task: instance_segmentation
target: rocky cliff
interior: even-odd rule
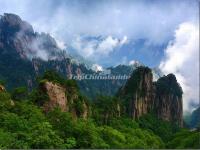
[[[42,105],[44,111],[47,112],[51,111],[52,110],[56,107],[60,108],[62,112],[70,112],[74,118],[81,117],[85,119],[88,117],[89,113],[89,106],[86,101],[86,99],[82,98],[78,93],[77,89],[76,89],[72,87],[68,87],[68,88],[58,83],[52,82],[50,81],[46,81],[41,84],[40,85],[40,90],[42,90],[48,96],[48,100],[43,104]]]
[[[4,15],[0,15],[0,80],[6,80],[6,89],[11,90],[14,88],[21,86],[25,86],[29,88],[29,89],[33,89],[36,85],[36,77],[41,75],[47,70],[54,70],[67,77],[74,75],[85,73],[86,74],[93,73],[92,70],[88,69],[85,64],[80,63],[74,59],[57,45],[56,41],[51,35],[44,33],[39,33],[35,32],[33,28],[30,24],[23,20],[18,16],[14,14],[5,13]],[[86,88],[85,83],[81,83],[82,86]],[[13,72],[12,74],[9,72]]]
[[[180,126],[183,126],[183,112],[182,95],[183,93],[181,88],[179,84],[176,79],[176,78],[173,74],[169,74],[169,75],[162,77],[155,83],[156,92],[155,99],[155,103],[154,108],[156,113],[158,117],[164,120],[170,121],[176,123]]]
[[[68,111],[67,98],[66,93],[66,89],[60,85],[50,82],[45,82],[43,85],[43,87],[49,98],[49,101],[44,104],[44,108],[45,112],[47,112],[51,110],[56,107],[58,107],[63,111]]]
[[[10,14],[6,13],[0,17],[0,80],[6,80],[6,87],[9,91],[20,86],[26,86],[30,90],[37,86],[36,77],[41,75],[47,70],[54,70],[66,77],[73,75],[89,74],[98,75],[98,73],[93,70],[88,66],[87,61],[81,61],[71,56],[64,50],[60,49],[56,41],[51,35],[44,33],[37,33],[29,23],[25,21],[15,14]],[[85,95],[93,99],[98,95],[106,95],[110,96],[115,95],[119,88],[126,83],[126,80],[84,80],[80,81],[77,81],[81,92]],[[119,65],[115,67],[111,67],[107,68],[112,75],[130,75],[136,66],[142,65],[137,62],[129,66],[123,65]]]
[[[177,82],[175,76],[171,74],[168,75],[160,78],[157,82],[153,82],[152,70],[146,67],[138,67],[133,73],[131,77],[127,82],[124,87],[121,88],[118,94],[119,98],[124,102],[125,108],[125,113],[129,115],[132,118],[137,119],[141,116],[148,113],[155,113],[157,117],[167,121],[170,121],[176,123],[180,126],[182,126],[182,90],[178,83]]]
[[[0,85],[0,92],[6,91],[5,90],[4,86]]]
[[[133,118],[138,118],[142,115],[148,113],[151,109],[153,101],[153,77],[150,69],[146,67],[140,67],[134,71],[130,79],[128,80],[126,85],[122,88],[120,96],[123,98],[123,97],[127,97],[128,99],[128,103],[126,110],[129,115]]]
[[[71,57],[66,51],[59,48],[57,43],[55,39],[51,35],[44,33],[39,33],[35,32],[32,26],[28,23],[15,14],[10,14],[6,13],[0,16],[0,80],[6,80],[6,89],[11,90],[20,86],[27,86],[30,90],[36,87],[36,77],[41,75],[47,70],[54,70],[66,77],[70,77],[71,75],[84,74],[96,74],[96,72],[91,69],[84,63],[80,63],[80,61],[76,59]],[[104,94],[111,95],[115,94],[119,87],[120,87],[125,83],[123,80],[119,81],[113,80],[107,80],[101,81],[95,80],[89,80],[85,81],[78,81],[81,92],[90,97],[94,97],[98,94]],[[132,68],[125,66],[119,67],[113,68],[109,68],[113,74],[120,71],[122,75],[132,72]],[[107,91],[104,90],[106,87]],[[13,72],[12,74],[9,72]]]

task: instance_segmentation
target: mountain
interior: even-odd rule
[[[192,112],[188,117],[188,120],[187,125],[191,128],[198,128],[200,125],[200,107],[199,107],[194,110]]]
[[[107,125],[112,118],[127,117],[134,120],[138,120],[147,114],[151,114],[155,115],[157,119],[160,119],[182,127],[183,126],[182,109],[182,90],[174,75],[172,74],[167,75],[160,78],[155,82],[153,82],[153,76],[152,72],[150,68],[144,66],[140,66],[133,70],[131,76],[123,86],[119,90],[116,97],[107,97],[104,95],[102,95],[89,102],[87,97],[83,96],[80,92],[76,81],[72,80],[67,80],[54,71],[46,71],[42,77],[38,79],[39,84],[36,89],[32,91],[31,97],[31,101],[41,107],[45,113],[52,112],[55,108],[59,108],[62,112],[66,112],[71,113],[74,119],[80,117],[86,119],[89,117],[94,117],[99,110],[102,106],[107,108],[107,109],[99,113],[97,116],[101,115],[101,118],[97,118]],[[16,100],[23,99],[23,97],[27,95],[25,91],[21,87],[12,92],[12,98]],[[3,92],[5,91],[4,87],[0,86]],[[194,118],[198,118],[195,115]]]
[[[18,15],[5,13],[4,15],[0,16],[0,80],[4,80],[6,83],[6,89],[11,90],[20,86],[25,86],[29,88],[29,90],[33,89],[37,85],[36,79],[40,76],[47,70],[53,70],[57,72],[63,76],[63,77],[68,78],[74,75],[103,75],[105,71],[99,72],[94,71],[91,67],[93,64],[87,61],[79,55],[75,54],[69,54],[64,50],[60,49],[57,44],[55,39],[51,35],[44,33],[39,33],[35,32],[32,26],[27,22],[22,20]],[[78,84],[82,93],[87,96],[93,98],[99,95],[115,95],[115,94],[121,86],[125,84],[126,80],[78,80]],[[135,68],[143,64],[136,62],[130,65],[120,65],[113,67],[106,68],[103,70],[110,70],[110,75],[125,75],[129,76]],[[159,75],[156,69],[154,73],[157,79]]]
[[[124,109],[125,109],[125,113],[132,118],[137,119],[146,114],[151,112],[155,113],[157,117],[170,122],[176,123],[180,126],[183,126],[183,120],[182,113],[183,115],[182,100],[182,93],[183,95],[182,89],[177,81],[175,76],[172,74],[167,75],[160,78],[155,82],[153,82],[153,75],[151,70],[147,67],[138,67],[133,73],[130,78],[127,82],[120,90],[118,94],[118,95],[123,102],[125,106]]]
[[[0,85],[0,99],[0,148],[31,148],[37,149],[60,148],[107,148],[125,148],[129,149],[134,148],[176,148],[181,146],[181,148],[198,148],[199,135],[198,131],[180,130],[180,128],[173,126],[171,122],[156,118],[148,112],[147,116],[140,116],[139,119],[134,119],[123,115],[123,105],[118,97],[110,97],[102,96],[93,101],[89,102],[79,91],[76,81],[63,79],[59,74],[48,70],[37,82],[39,82],[37,88],[30,92],[20,87],[16,89],[11,93],[5,90],[3,86]],[[143,81],[143,75],[146,76],[144,72],[140,74],[138,74],[142,83],[146,83],[147,80]],[[142,68],[138,68],[132,73],[140,72]],[[136,86],[131,90],[140,89],[140,86]],[[152,74],[148,73],[149,69],[147,69],[147,76],[152,76]],[[126,84],[130,84],[129,80]],[[142,94],[146,95],[146,92]]]
[[[34,31],[31,25],[24,21],[18,16],[13,14],[9,14],[5,13],[4,15],[0,17],[0,79],[6,81],[6,86],[9,90],[15,88],[19,86],[25,86],[31,89],[36,86],[36,77],[41,75],[47,70],[54,70],[58,72],[67,78],[72,75],[77,75],[82,73],[86,73],[90,74],[95,72],[90,69],[84,64],[79,62],[74,58],[73,58],[64,51],[59,48],[54,38],[48,34],[44,33],[38,33]]]
[[[19,16],[12,14],[4,14],[0,19],[0,80],[4,80],[7,82],[0,82],[0,148],[9,149],[61,149],[74,148],[111,149],[116,148],[139,149],[143,148],[148,149],[157,148],[199,148],[199,130],[191,131],[182,128],[182,91],[173,74],[163,76],[159,69],[155,68],[153,70],[135,61],[128,65],[120,65],[113,67],[92,70],[86,61],[77,57],[72,56],[58,47],[55,39],[48,34],[35,32],[30,24],[22,20]],[[91,75],[96,79],[90,80],[81,80],[84,76]],[[124,75],[128,78],[121,80],[112,78],[119,75]],[[6,87],[2,86],[1,83],[5,83]],[[104,79],[99,80],[99,76]],[[70,80],[76,77],[76,80]]]
[[[24,21],[18,16],[13,14],[4,14],[0,19],[0,74],[0,78],[7,81],[7,87],[11,89],[18,86],[26,86],[30,88],[34,87],[36,75],[37,76],[43,72],[48,69],[52,69],[59,70],[61,67],[64,73],[75,73],[78,68],[85,66],[73,64],[73,67],[71,67],[71,61],[65,52],[60,50],[57,45],[56,42],[50,35],[43,33],[40,34],[34,31],[31,25]]]
[[[42,100],[41,97],[35,99],[34,101],[41,106],[42,106],[44,112],[47,113],[55,109],[55,108],[59,108],[63,112],[68,112],[72,114],[73,118],[81,117],[85,119],[89,116],[89,104],[87,100],[87,98],[83,97],[79,92],[78,87],[75,81],[71,80],[65,80],[55,73],[50,71],[47,71],[40,80],[38,90],[37,92],[41,95],[45,95],[47,97]]]

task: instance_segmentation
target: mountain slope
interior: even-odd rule
[[[159,78],[157,82],[153,82],[153,77],[151,69],[147,67],[138,67],[137,69],[133,71],[133,73],[130,78],[127,82],[120,90],[118,94],[119,98],[121,99],[124,104],[125,108],[125,113],[132,118],[137,119],[142,116],[149,113],[153,113],[160,119],[172,122],[182,127],[183,125],[182,95],[183,94],[182,89],[177,81],[175,76],[172,74]]]
[[[193,111],[190,117],[190,126],[191,128],[195,128],[200,127],[200,107],[199,107]]]
[[[74,57],[69,54],[67,54],[65,50],[60,49],[57,44],[55,39],[48,34],[44,33],[39,33],[35,32],[33,28],[30,24],[23,20],[18,16],[14,14],[9,14],[5,13],[4,15],[0,17],[0,80],[5,80],[7,89],[11,90],[17,87],[22,86],[27,86],[31,91],[36,85],[36,78],[40,76],[47,70],[53,70],[57,72],[63,76],[63,77],[68,78],[74,75],[83,75],[87,74],[92,75],[103,75],[105,70],[109,70],[111,75],[125,75],[129,76],[135,68],[143,64],[121,65],[107,68],[102,72],[97,72],[90,68],[91,64],[79,57]],[[125,84],[126,80],[79,80],[78,83],[80,89],[83,94],[92,98],[96,97],[98,95],[115,95],[115,94],[121,86]],[[158,72],[156,69],[153,74],[158,78],[159,76]]]
[[[84,64],[77,64],[72,62],[68,55],[57,46],[56,42],[50,35],[43,33],[40,34],[34,31],[31,25],[24,21],[18,16],[13,14],[4,14],[0,19],[0,76],[1,80],[6,80],[7,84],[6,84],[9,89],[19,86],[27,86],[31,89],[35,84],[36,77],[41,74],[46,70],[50,69],[55,70],[61,73],[66,76],[68,76],[71,74],[78,74],[81,70],[85,71],[92,72],[86,68]]]

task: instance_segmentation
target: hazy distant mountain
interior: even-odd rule
[[[58,72],[65,77],[69,77],[73,75],[78,75],[91,74],[98,75],[103,73],[101,72],[97,72],[92,69],[93,63],[87,60],[74,51],[75,52],[69,54],[65,51],[59,48],[57,44],[55,39],[50,35],[45,33],[39,33],[35,32],[33,28],[30,24],[23,20],[18,16],[14,14],[9,14],[5,13],[4,15],[0,17],[0,80],[5,80],[7,88],[10,89],[21,86],[26,86],[30,89],[36,86],[36,78],[45,72],[45,70],[54,70]],[[127,80],[82,80],[78,82],[81,91],[86,95],[92,97],[103,94],[104,95],[111,95],[115,94],[118,90]],[[137,67],[142,65],[142,63],[136,61],[132,61],[129,65],[120,65],[113,67],[105,68],[101,71],[110,70],[110,75],[125,75],[129,76],[132,72]],[[160,75],[159,69],[153,69],[153,73],[157,79]],[[102,38],[98,36],[97,40],[102,40]]]

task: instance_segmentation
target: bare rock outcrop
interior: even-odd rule
[[[57,83],[49,82],[51,81],[47,81],[43,83],[41,88],[46,95],[47,93],[48,98],[48,102],[47,100],[43,105],[43,110],[46,112],[53,110],[55,107],[59,107],[63,112],[70,112],[74,118],[81,117],[85,119],[88,117],[89,113],[89,107],[83,98],[78,95],[78,93],[75,88],[71,87],[68,89],[65,87]]]
[[[6,91],[4,87],[5,86],[0,85],[0,92],[2,92]]]
[[[135,93],[134,92],[133,100],[131,102],[130,107],[133,107],[129,110],[131,110],[131,116],[134,118],[138,118],[142,115],[148,113],[148,112],[151,108],[153,100],[152,94],[153,92],[152,79],[153,77],[150,71],[148,70],[143,70],[145,71],[140,71],[140,78],[138,82],[139,83]]]
[[[68,111],[67,98],[66,93],[66,89],[63,87],[57,84],[55,84],[51,82],[45,82],[44,85],[45,90],[49,98],[49,101],[44,104],[44,110],[47,111],[51,110],[55,107],[58,106],[63,111]]]
[[[164,120],[170,121],[175,123],[179,125],[179,126],[183,126],[183,113],[182,94],[183,94],[182,89],[177,81],[175,76],[173,74],[169,74],[169,75],[162,77],[155,83],[156,91],[155,103],[154,108],[155,106],[155,111],[158,117]]]
[[[127,83],[122,89],[121,94],[120,94],[122,98],[125,97],[127,97],[128,101],[128,109],[126,109],[126,110],[130,117],[134,119],[138,119],[141,116],[147,113],[152,109],[153,99],[153,80],[152,82],[153,77],[150,69],[146,67],[140,67],[134,71],[131,77],[127,82]]]
[[[125,113],[129,115],[132,119],[137,119],[141,116],[148,113],[155,113],[158,118],[175,123],[180,126],[182,126],[183,125],[182,94],[183,93],[181,88],[174,75],[170,74],[166,76],[160,78],[157,82],[153,82],[153,76],[150,68],[144,67],[138,67],[133,73],[131,77],[127,82],[124,87],[123,86],[119,92],[120,99],[124,100],[125,106]]]

